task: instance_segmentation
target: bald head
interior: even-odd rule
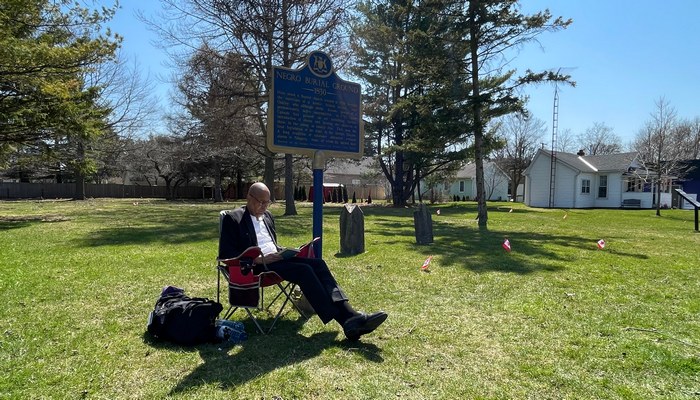
[[[270,204],[270,192],[267,186],[261,182],[256,182],[250,186],[247,196],[247,202],[246,206],[251,215],[258,217],[262,216]]]
[[[263,195],[267,195],[268,200],[269,199],[270,193],[269,189],[264,183],[260,182],[256,182],[250,186],[249,191],[248,189],[248,194],[258,198],[262,198]]]

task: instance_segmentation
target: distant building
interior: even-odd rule
[[[643,169],[636,152],[605,155],[588,155],[557,152],[556,159],[553,202],[552,207],[559,208],[617,208],[627,204],[642,208],[652,208],[656,205],[654,179],[645,179],[653,176],[655,172]],[[524,204],[533,207],[549,207],[551,166],[551,151],[539,149],[528,168],[524,171],[525,179]],[[672,206],[670,178],[662,187],[660,199],[661,206]]]

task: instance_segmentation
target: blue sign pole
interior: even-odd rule
[[[321,238],[314,244],[314,252],[317,258],[322,259],[322,245],[323,241],[322,236],[323,212],[323,199],[324,195],[323,178],[323,171],[325,162],[325,158],[322,151],[316,151],[314,155],[313,164],[313,185],[314,189],[313,202],[313,238]]]
[[[274,67],[268,107],[267,148],[274,153],[285,153],[298,154],[313,157],[313,184],[315,189],[313,197],[313,239],[319,238],[314,247],[316,258],[322,258],[322,235],[324,190],[323,183],[323,174],[326,158],[361,158],[364,148],[364,128],[362,116],[361,85],[346,81],[336,75],[331,58],[320,50],[309,53],[306,65],[298,69]]]

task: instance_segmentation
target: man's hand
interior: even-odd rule
[[[267,264],[273,263],[283,259],[279,254],[273,253],[264,257],[266,265]],[[261,255],[254,260],[255,263],[259,265],[263,263],[263,259]]]

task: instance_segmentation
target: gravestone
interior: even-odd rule
[[[340,253],[345,254],[352,255],[364,253],[364,216],[362,211],[358,205],[347,204],[341,209],[340,220]]]
[[[425,204],[421,203],[416,211],[414,211],[414,218],[415,232],[416,240],[417,244],[428,244],[433,243],[433,239],[432,218]]]

